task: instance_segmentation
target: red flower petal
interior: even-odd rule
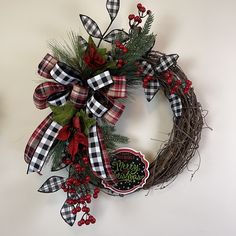
[[[69,125],[67,125],[63,127],[59,132],[57,136],[57,139],[61,141],[65,141],[68,140],[71,134],[71,131],[69,129]]]

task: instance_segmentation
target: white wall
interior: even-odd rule
[[[235,200],[236,196],[236,187],[235,128],[235,89],[236,13],[236,0],[183,0],[173,1],[167,0],[143,1],[143,4],[155,12],[156,20],[152,28],[157,35],[156,49],[169,53],[178,53],[180,57],[179,63],[194,83],[195,90],[203,107],[210,111],[207,121],[215,131],[203,130],[200,152],[202,160],[200,169],[190,183],[191,173],[186,171],[168,188],[161,191],[153,189],[146,198],[146,192],[140,192],[124,198],[113,198],[103,194],[91,208],[97,218],[97,223],[93,226],[79,228],[75,226],[71,228],[64,223],[60,217],[59,211],[65,196],[61,191],[51,195],[38,193],[37,189],[50,174],[46,170],[44,176],[40,177],[36,174],[26,175],[26,166],[23,160],[24,147],[31,133],[49,111],[39,111],[33,106],[32,97],[35,86],[41,81],[36,72],[38,63],[47,51],[47,42],[53,39],[61,40],[66,38],[67,32],[71,30],[85,34],[79,19],[79,12],[94,17],[104,30],[109,19],[105,9],[105,0],[72,0],[42,1],[30,0],[0,0],[0,101],[0,142],[1,152],[0,175],[1,180],[0,195],[0,235],[4,236],[77,235],[115,236],[122,235],[130,235],[141,236],[146,235],[179,236],[187,235],[196,236],[236,236],[236,228],[235,224],[236,212]],[[163,134],[171,129],[171,114],[165,100],[161,97],[147,106],[140,92],[135,103],[129,107],[120,124],[120,131],[124,130],[132,139],[131,145],[144,151],[150,150],[154,154],[156,143],[149,141],[150,137],[164,139]],[[121,10],[114,26],[122,28],[127,26],[127,15],[135,10],[136,0],[121,0]],[[196,156],[190,167],[195,168],[198,161]],[[151,120],[156,125],[157,133],[153,131],[153,126],[149,126]],[[140,105],[141,113],[136,107]]]

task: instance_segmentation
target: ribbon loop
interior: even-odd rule
[[[70,95],[70,101],[74,104],[76,108],[81,108],[85,106],[87,101],[88,96],[88,92],[89,92],[88,88],[83,87],[79,85],[74,85],[72,91]]]
[[[88,85],[95,91],[103,88],[113,83],[113,80],[112,79],[109,71],[106,71],[102,73],[91,78],[87,80]]]
[[[48,103],[50,102],[52,104],[57,104],[62,105],[69,94],[66,87],[62,85],[52,82],[45,82],[36,87],[33,97],[34,102],[36,107],[39,109],[44,109],[48,107]],[[61,95],[62,97],[60,101],[60,99]],[[57,95],[60,94],[60,96]]]
[[[58,61],[54,57],[49,54],[46,54],[46,55],[40,63],[39,62],[38,69],[38,74],[43,77],[49,79],[54,79],[51,76],[50,72],[54,67]]]
[[[92,114],[99,118],[100,118],[109,110],[97,100],[94,95],[92,96],[91,96],[87,102],[87,107]]]
[[[104,116],[104,119],[108,122],[113,125],[115,125],[121,116],[125,108],[125,105],[122,104],[116,101],[110,99],[111,104],[112,102],[112,107],[108,110]]]
[[[80,81],[80,74],[78,71],[62,62],[58,62],[52,69],[50,72],[51,75],[54,80],[61,84],[66,85],[73,84]]]
[[[105,94],[109,97],[114,98],[112,99],[119,98],[123,98],[127,97],[127,90],[126,77],[124,76],[113,76],[112,79],[113,79],[113,83],[109,88],[108,92]]]

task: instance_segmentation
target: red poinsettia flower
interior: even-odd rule
[[[75,116],[73,119],[72,126],[74,128],[74,132],[71,132],[71,126],[69,125],[64,126],[59,132],[58,136],[57,137],[58,140],[65,141],[71,138],[71,139],[68,146],[68,151],[72,158],[73,161],[74,159],[76,154],[78,153],[80,145],[82,145],[87,148],[88,146],[88,140],[86,136],[81,132],[80,120],[79,117]]]
[[[106,61],[102,55],[100,55],[93,41],[90,40],[88,46],[88,47],[84,55],[84,61],[86,64],[88,66],[94,70],[101,68],[106,62]]]

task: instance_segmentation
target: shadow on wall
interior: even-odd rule
[[[3,126],[4,118],[5,117],[4,112],[4,105],[2,97],[0,95],[0,133]]]

